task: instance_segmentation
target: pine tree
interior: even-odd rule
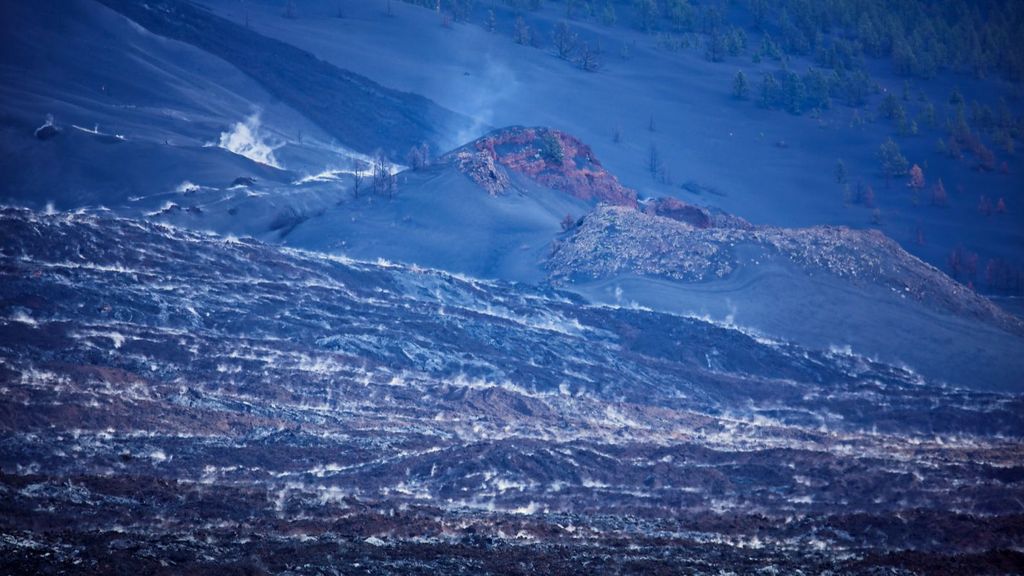
[[[977,169],[985,171],[993,171],[996,167],[996,159],[991,150],[979,141],[973,148],[973,151],[975,155]]]
[[[549,162],[560,166],[564,160],[564,153],[562,145],[558,138],[550,131],[545,133],[541,140],[541,146],[540,153],[543,159]]]
[[[880,146],[878,157],[882,171],[888,182],[891,178],[905,174],[908,169],[908,162],[901,152],[898,144],[890,138]]]
[[[936,112],[934,104],[929,102],[924,105],[921,115],[922,120],[927,127],[934,128],[936,125]]]
[[[905,111],[893,93],[888,93],[883,99],[879,107],[879,113],[887,119],[895,121],[902,117],[905,117]]]
[[[914,164],[910,170],[910,180],[907,185],[911,188],[916,189],[921,189],[925,187],[925,179],[923,171],[918,164]]]
[[[846,184],[848,175],[846,167],[844,162],[841,159],[837,161],[834,172],[835,177],[837,184]]]
[[[785,78],[785,105],[787,110],[792,114],[798,115],[802,113],[806,92],[803,82],[799,75],[791,72]]]
[[[524,19],[520,15],[515,20],[513,36],[515,43],[522,45],[530,45],[530,30]]]
[[[572,20],[574,16],[575,7],[576,9],[577,0],[565,0],[565,18]]]
[[[749,86],[745,75],[742,70],[738,70],[734,78],[733,85],[733,90],[732,92],[735,99],[746,100],[749,95]]]
[[[693,7],[689,4],[688,0],[667,0],[666,5],[666,15],[675,31],[684,31],[693,29],[694,12]]]
[[[656,26],[659,15],[657,2],[654,0],[635,0],[634,5],[637,16],[637,23],[641,30],[648,32],[652,31]]]
[[[950,105],[954,106],[954,108],[962,108],[965,104],[965,100],[961,93],[960,93],[958,89],[954,89],[950,95],[949,102]]]
[[[948,196],[942,180],[940,177],[932,190],[932,204],[936,206],[945,206],[948,201]]]
[[[614,6],[610,0],[607,0],[603,9],[601,16],[601,22],[607,26],[614,26],[617,20],[616,12]]]
[[[763,77],[762,81],[760,99],[760,105],[765,108],[773,108],[778,98],[778,94],[779,88],[778,83],[775,77],[772,73],[766,73]]]
[[[722,62],[727,51],[726,38],[718,29],[713,29],[707,38],[705,49],[705,59],[711,62]]]

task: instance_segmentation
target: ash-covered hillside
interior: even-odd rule
[[[830,227],[788,229],[753,225],[743,220],[676,201],[662,199],[647,202],[640,210],[606,205],[588,214],[553,244],[552,252],[545,264],[552,282],[598,301],[618,304],[631,303],[702,317],[711,317],[814,347],[849,346],[862,353],[916,367],[931,378],[983,389],[1018,389],[1024,366],[1016,360],[1024,346],[1023,321],[913,256],[879,232]]]
[[[949,565],[996,572],[1020,565],[1021,518],[1021,397],[936,386],[907,371],[839,352],[817,353],[701,321],[635,309],[587,306],[568,294],[472,280],[424,269],[349,261],[97,214],[45,214],[7,209],[2,213],[2,395],[0,555],[6,573],[117,573],[124,569],[200,573],[235,571],[330,573],[343,565],[363,573],[501,573],[516,572],[575,573],[584,566],[597,573],[718,573],[721,569],[830,570],[846,573],[937,573]]]
[[[613,175],[645,197],[674,196],[693,204],[707,204],[760,224],[784,227],[827,225],[880,229],[914,255],[1017,311],[1021,293],[1024,168],[1020,152],[1024,133],[1020,46],[1012,40],[1024,34],[1024,12],[1015,0],[908,0],[897,5],[883,0],[844,0],[823,3],[800,0],[743,0],[727,3],[699,0],[605,0],[510,0],[501,2],[306,0],[288,14],[276,1],[201,0],[215,15],[300,47],[329,62],[393,87],[424,94],[446,107],[478,120],[483,129],[458,139],[462,145],[492,126],[550,126],[585,141]],[[923,172],[919,186],[907,186],[914,164]],[[957,260],[976,260],[973,266],[956,266]]]

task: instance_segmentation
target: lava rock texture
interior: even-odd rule
[[[563,292],[472,280],[431,270],[345,260],[91,213],[44,214],[5,208],[0,214],[0,568],[2,574],[245,573],[320,574],[669,574],[765,573],[904,574],[1012,573],[1022,570],[1024,538],[1024,399],[1018,396],[936,386],[908,371],[848,354],[807,350],[702,321],[635,309],[590,306]]]

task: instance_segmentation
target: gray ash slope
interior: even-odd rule
[[[49,214],[7,209],[0,216],[0,359],[0,508],[0,561],[7,573],[231,572],[318,573],[665,573],[765,569],[876,573],[1011,572],[1021,568],[1024,537],[1022,446],[1024,398],[938,386],[910,372],[847,354],[806,350],[693,319],[636,309],[586,305],[567,293],[472,280],[432,270],[349,261],[98,214]]]
[[[381,148],[396,155],[424,142],[438,148],[451,143],[451,134],[469,129],[473,124],[470,119],[445,109],[421,95],[393,90],[365,77],[326,62],[290,44],[255,33],[248,28],[215,15],[207,9],[185,0],[154,0],[142,3],[129,0],[98,0],[156,34],[192,45],[229,63],[264,86],[270,94],[301,113],[348,146],[365,153]]]
[[[366,167],[367,155],[380,148],[398,160],[412,144],[428,143],[438,151],[457,144],[452,135],[466,129],[470,121],[418,95],[392,90],[342,68],[323,62],[306,52],[221,19],[190,2],[98,2],[94,0],[65,0],[58,2],[0,4],[0,171],[4,176],[3,202],[42,208],[50,202],[60,209],[106,206],[125,216],[183,212],[194,227],[229,233],[271,236],[276,221],[321,212],[346,194],[338,181]],[[35,133],[46,121],[50,136],[43,140]]]

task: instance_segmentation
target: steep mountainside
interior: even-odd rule
[[[299,50],[224,21],[187,2],[106,3],[138,20],[133,20],[95,0],[71,0],[60,2],[0,4],[0,103],[0,172],[5,177],[1,194],[6,201],[41,208],[50,202],[59,209],[104,206],[126,215],[168,214],[181,225],[275,239],[282,220],[307,217],[335,204],[345,194],[344,179],[369,168],[369,154],[381,147],[399,162],[410,145],[426,142],[441,150],[456,145],[447,137],[467,121],[420,96],[393,91],[319,60]]]
[[[595,573],[717,572],[756,564],[771,570],[876,574],[901,568],[927,571],[960,563],[997,570],[1024,561],[1018,552],[1024,525],[1015,503],[1024,496],[1021,469],[1024,398],[934,386],[911,373],[844,353],[820,353],[761,339],[702,321],[640,310],[586,306],[570,295],[460,278],[429,270],[348,261],[100,215],[35,213],[7,209],[0,216],[0,351],[0,470],[0,561],[6,573],[115,573],[129,568],[223,574],[225,570],[322,572],[356,563],[368,573],[504,573],[512,566],[559,575],[590,565]],[[607,554],[628,543],[629,554]]]

